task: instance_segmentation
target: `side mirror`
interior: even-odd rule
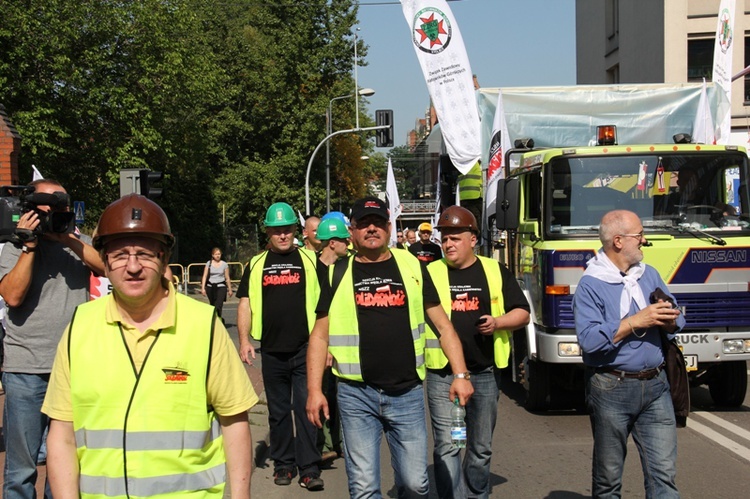
[[[496,201],[496,225],[499,230],[512,231],[518,229],[519,225],[520,182],[518,178],[507,178],[498,182],[498,187]]]

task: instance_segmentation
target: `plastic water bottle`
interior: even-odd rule
[[[460,405],[458,397],[456,397],[454,401],[454,405],[451,411],[451,440],[453,448],[466,448],[467,432],[465,420],[465,411],[464,407]]]

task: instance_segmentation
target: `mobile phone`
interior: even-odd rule
[[[481,317],[475,322],[475,326],[479,326],[483,324],[487,321],[487,318],[485,317]]]

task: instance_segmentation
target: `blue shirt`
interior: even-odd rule
[[[637,331],[639,335],[646,334],[641,338],[633,334],[616,343],[612,341],[620,326],[620,298],[624,285],[620,283],[608,283],[590,276],[584,276],[580,280],[574,296],[573,303],[577,336],[582,352],[583,361],[587,366],[598,367],[608,367],[630,372],[636,372],[657,367],[664,362],[661,346],[661,336],[657,327]],[[647,266],[638,282],[647,301],[654,290],[659,287],[674,299],[658,272],[653,267]],[[685,318],[681,313],[676,322],[679,330],[685,326]],[[632,300],[628,316],[632,316],[640,310]],[[673,333],[667,335],[670,339],[674,337]]]

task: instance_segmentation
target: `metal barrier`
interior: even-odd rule
[[[173,263],[168,265],[172,272],[173,278],[173,283],[178,292],[188,293],[187,292],[184,285],[185,279],[185,269],[181,264]]]
[[[188,295],[191,291],[189,287],[193,287],[192,293],[196,294],[200,294],[201,283],[206,263],[191,263],[186,267],[184,275],[184,293]],[[244,271],[245,265],[240,262],[227,262],[229,268],[230,280],[235,293]]]

